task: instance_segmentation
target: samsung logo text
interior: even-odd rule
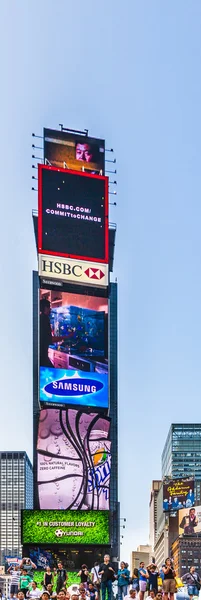
[[[56,380],[44,386],[44,391],[50,394],[57,396],[79,396],[84,395],[93,394],[101,390],[104,386],[102,382],[96,380],[75,378],[67,379]]]

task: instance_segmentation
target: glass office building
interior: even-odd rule
[[[19,452],[0,452],[0,503],[1,508],[0,515],[0,564],[3,565],[7,556],[21,556],[21,509],[33,509],[33,467],[25,451]]]
[[[196,503],[200,502],[201,463],[201,424],[189,423],[191,424],[172,424],[169,431],[162,455],[162,478],[166,476],[170,476],[174,478],[179,478],[191,476],[195,477],[195,483]]]

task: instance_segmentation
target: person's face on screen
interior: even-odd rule
[[[92,156],[91,148],[89,144],[85,143],[84,144],[78,143],[76,146],[76,160],[84,161],[87,162],[91,162],[93,159],[93,154]]]

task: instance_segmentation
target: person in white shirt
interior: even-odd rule
[[[95,566],[91,569],[92,581],[92,582],[95,586],[97,582],[100,583],[99,572],[99,567],[98,562],[95,562],[94,565]]]
[[[146,600],[155,600],[156,596],[154,589],[153,591],[152,589],[149,593],[149,594]]]
[[[100,581],[99,572],[100,568],[98,562],[96,562],[95,561],[94,566],[91,570],[92,582],[98,594],[98,600],[100,597]]]
[[[29,598],[35,600],[39,599],[41,596],[42,591],[38,588],[37,587],[36,582],[32,581],[31,585],[31,589],[27,592],[27,598]]]
[[[72,595],[79,595],[79,584],[70,584],[72,585],[68,587],[67,590],[70,594],[70,595],[72,599]]]
[[[137,591],[134,589],[130,589],[129,592],[129,594],[124,596],[124,600],[133,600],[137,598]]]
[[[8,573],[12,574],[11,575],[10,596],[10,599],[17,596],[18,592],[19,584],[20,573],[19,566],[17,565],[15,566],[10,566],[8,569]]]

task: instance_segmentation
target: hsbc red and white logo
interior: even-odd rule
[[[90,263],[87,261],[81,261],[59,257],[43,255],[39,255],[39,276],[53,278],[62,281],[71,281],[91,285],[104,287],[108,287],[108,265],[97,263]]]
[[[105,273],[100,269],[92,267],[87,269],[86,269],[85,273],[89,279],[100,280],[104,277],[105,277]]]

